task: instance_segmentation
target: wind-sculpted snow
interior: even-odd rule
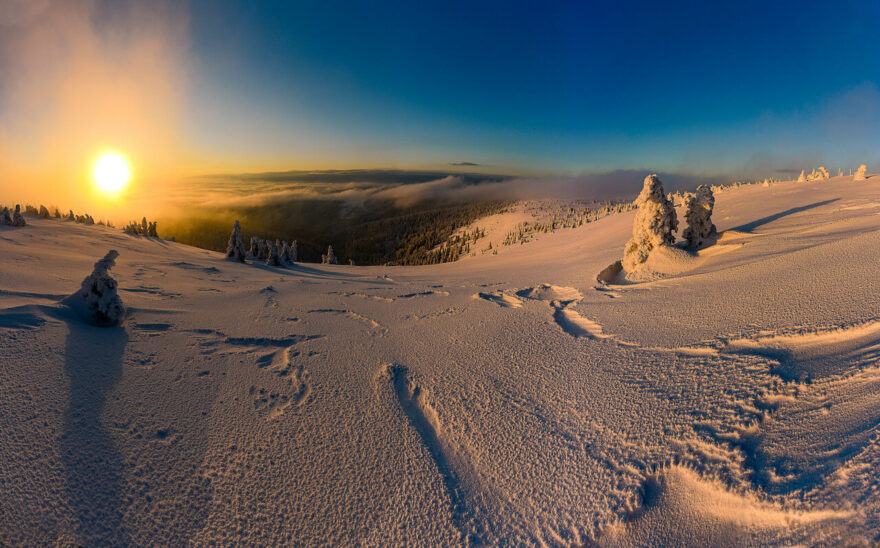
[[[635,212],[614,214],[562,232],[534,234],[532,241],[450,264],[419,267],[365,267],[305,264],[279,270],[249,256],[244,264],[215,253],[99,227],[35,218],[23,229],[3,229],[0,242],[0,531],[5,545],[333,545],[682,546],[869,545],[880,542],[880,430],[879,228],[880,185],[845,177],[813,182],[756,185],[715,192],[718,241],[693,252],[666,244],[653,248],[634,279],[619,267],[596,275],[617,259],[631,233]],[[112,272],[129,314],[122,326],[110,330],[88,325],[61,303],[111,246],[121,254]]]

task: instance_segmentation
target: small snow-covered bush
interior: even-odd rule
[[[866,174],[867,170],[867,166],[865,164],[861,164],[853,176],[853,180],[867,180]]]
[[[241,233],[241,227],[239,221],[235,219],[233,227],[233,230],[229,238],[226,257],[231,260],[236,260],[240,262],[245,262],[246,252]]]
[[[671,245],[675,242],[675,232],[677,228],[677,217],[674,207],[665,194],[660,179],[654,173],[644,179],[644,186],[640,194],[634,202],[638,207],[633,226],[633,236],[626,245],[622,265],[630,271],[646,261],[651,251],[658,246]]]
[[[20,204],[16,204],[14,212],[12,218],[12,225],[17,227],[21,227],[26,226],[26,222],[21,212]]]
[[[328,248],[327,254],[322,255],[322,264],[338,264],[338,260],[333,251],[332,244]]]
[[[124,319],[126,311],[122,301],[117,292],[117,281],[110,276],[109,271],[115,264],[115,260],[119,255],[117,251],[111,249],[105,257],[95,263],[93,272],[83,280],[80,290],[66,299],[65,303],[75,310],[80,316],[91,324],[103,327],[111,327],[120,325]]]
[[[717,233],[715,225],[711,222],[711,216],[714,208],[715,198],[710,188],[704,184],[696,189],[696,194],[690,197],[687,202],[685,215],[688,226],[684,230],[682,235],[687,241],[690,248],[698,248],[703,245]]]

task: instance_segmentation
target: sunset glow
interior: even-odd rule
[[[124,157],[116,153],[104,153],[98,159],[95,164],[93,174],[95,182],[99,189],[105,193],[114,194],[123,189],[130,179],[130,169],[127,162]]]

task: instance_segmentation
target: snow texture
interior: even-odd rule
[[[715,193],[716,244],[691,252],[666,244],[653,248],[643,270],[663,270],[664,277],[634,282],[607,271],[599,284],[594,276],[618,256],[640,212],[622,212],[454,263],[411,267],[303,265],[297,268],[244,267],[219,253],[150,238],[126,238],[115,229],[29,217],[27,230],[0,229],[0,543],[13,546],[870,546],[880,544],[880,301],[880,185],[847,176],[823,181],[742,186]],[[111,270],[129,312],[122,326],[108,330],[83,321],[61,302],[107,249],[118,249],[125,259]]]
[[[657,175],[648,175],[644,181],[644,187],[635,202],[638,208],[633,225],[632,238],[626,243],[622,265],[627,270],[633,270],[646,261],[652,250],[660,246],[672,245],[675,241],[675,233],[677,229],[677,217],[673,204],[667,197]]]
[[[717,235],[716,227],[712,222],[711,217],[714,207],[715,199],[711,189],[706,185],[699,185],[694,196],[689,196],[685,204],[687,226],[682,234],[691,249],[696,249],[702,247]]]

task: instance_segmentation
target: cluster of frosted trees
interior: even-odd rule
[[[830,174],[824,166],[820,166],[818,169],[814,169],[810,174],[806,174],[805,170],[802,170],[796,182],[805,182],[826,180],[830,178]],[[850,175],[852,175],[854,181],[863,180],[867,180],[867,165],[861,164],[854,174],[850,168]],[[838,176],[843,176],[844,174],[842,169],[839,169]]]
[[[10,211],[8,207],[4,207],[0,215],[0,224],[18,227],[26,226],[26,222],[21,212],[20,205],[16,204],[14,210]]]
[[[148,222],[144,216],[140,222],[134,221],[130,222],[122,228],[123,232],[133,235],[138,235],[150,237],[158,237],[157,228],[157,221]]]
[[[226,254],[227,259],[243,262],[247,259],[254,261],[262,261],[271,266],[282,266],[298,262],[298,249],[296,239],[290,242],[278,240],[265,240],[254,236],[250,238],[250,247],[246,248],[243,240],[240,222],[236,220],[229,238]],[[326,264],[338,264],[331,245],[326,255],[322,255],[322,262]]]
[[[658,177],[652,174],[646,177],[642,191],[634,203],[638,208],[633,227],[633,237],[626,243],[622,264],[625,269],[632,270],[647,260],[652,250],[662,246],[670,246],[675,243],[678,220],[672,201],[668,198]],[[696,249],[710,242],[718,231],[710,219],[714,208],[714,196],[710,187],[702,184],[693,195],[688,194],[685,199],[685,217],[688,225],[682,234],[691,249]]]

